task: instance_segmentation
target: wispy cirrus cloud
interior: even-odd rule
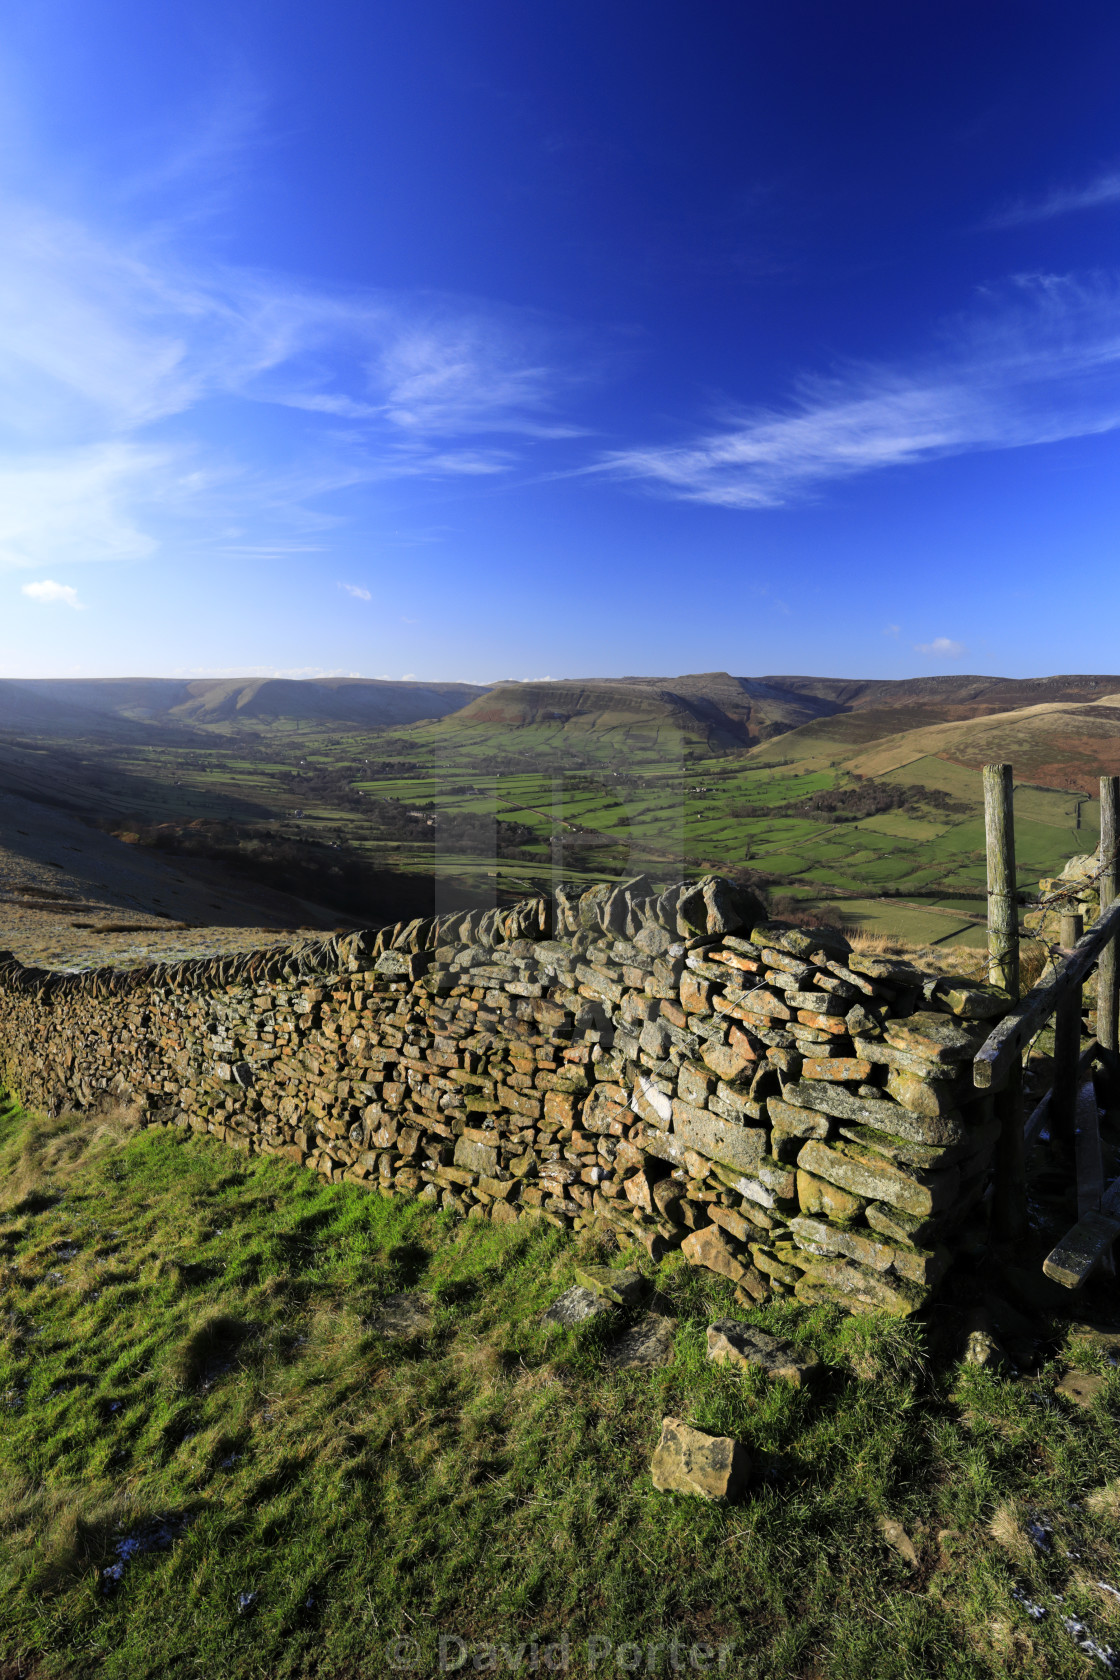
[[[55,560],[141,559],[155,550],[169,518],[193,527],[228,526],[232,553],[243,538],[273,549],[294,533],[326,529],[339,519],[316,502],[363,483],[422,477],[460,481],[509,473],[537,441],[579,435],[559,414],[560,402],[581,376],[562,349],[563,329],[535,313],[435,294],[315,288],[285,276],[181,260],[166,242],[114,238],[37,206],[0,200],[0,471],[0,563],[35,566]],[[291,417],[277,450],[275,428],[258,426],[252,411],[266,407]]]
[[[990,230],[1008,229],[1073,213],[1120,203],[1120,169],[1102,173],[1087,183],[1059,187],[1036,199],[1022,198],[1006,202],[989,216],[983,225]]]
[[[0,455],[0,565],[28,567],[77,563],[89,560],[140,560],[154,552],[157,542],[142,526],[143,510],[150,506],[152,495],[176,475],[169,453],[124,438],[59,450]]]
[[[340,582],[338,587],[354,598],[369,603],[372,599],[372,592],[368,589],[361,586],[348,583]]]
[[[1120,285],[1110,277],[1083,283],[1062,275],[1019,276],[1004,291],[984,294],[975,313],[948,323],[937,347],[907,366],[854,364],[833,375],[803,378],[787,407],[732,415],[687,443],[630,448],[608,454],[592,470],[643,483],[667,496],[741,509],[773,507],[813,494],[820,485],[864,474],[979,451],[1014,448],[1113,430],[1120,425]]]
[[[552,412],[559,394],[577,377],[550,358],[558,328],[531,312],[434,294],[314,289],[284,275],[182,263],[168,250],[110,241],[89,229],[36,208],[9,202],[0,206],[5,262],[0,273],[0,424],[24,433],[95,424],[127,429],[189,409],[208,397],[229,395],[355,421],[380,421],[408,435],[445,437],[483,432],[551,436],[580,434]]]

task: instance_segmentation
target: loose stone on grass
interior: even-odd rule
[[[645,1313],[631,1328],[624,1333],[606,1355],[606,1362],[612,1369],[648,1369],[668,1362],[674,1352],[675,1322],[665,1315],[651,1311]]]
[[[919,1558],[913,1543],[900,1522],[885,1515],[880,1515],[877,1525],[880,1533],[889,1546],[902,1558],[911,1569],[917,1569],[919,1565]]]
[[[612,1309],[612,1303],[592,1290],[576,1283],[560,1295],[542,1315],[542,1322],[554,1323],[564,1327],[571,1327]]]
[[[1062,1395],[1075,1404],[1085,1409],[1090,1409],[1094,1401],[1106,1386],[1106,1378],[1096,1373],[1071,1369],[1057,1386],[1055,1392]]]
[[[416,1293],[399,1293],[386,1296],[375,1307],[371,1316],[372,1327],[382,1335],[396,1339],[416,1337],[425,1333],[430,1327],[431,1305],[429,1296]]]
[[[620,1270],[606,1266],[576,1265],[575,1270],[576,1281],[584,1288],[617,1305],[632,1305],[640,1298],[645,1288],[642,1274],[629,1270]]]
[[[663,1418],[661,1435],[651,1461],[651,1474],[654,1486],[660,1491],[676,1492],[720,1503],[733,1499],[743,1486],[750,1472],[751,1462],[745,1447],[734,1438],[715,1436],[689,1426],[677,1417],[667,1416]]]
[[[800,1352],[788,1344],[744,1322],[732,1320],[718,1320],[709,1326],[707,1333],[708,1358],[713,1361],[734,1364],[750,1364],[762,1369],[771,1379],[788,1381],[793,1387],[800,1387],[807,1377],[821,1365],[816,1354]]]
[[[961,1362],[995,1372],[1006,1370],[1009,1366],[1009,1360],[1003,1347],[995,1335],[992,1323],[986,1312],[982,1311],[973,1314],[967,1325]]]

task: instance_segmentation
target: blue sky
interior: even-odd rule
[[[0,32],[0,675],[344,674],[466,679],[703,671],[880,675],[1117,671],[1120,612],[1120,11],[1112,4],[702,0],[315,0],[9,0]]]

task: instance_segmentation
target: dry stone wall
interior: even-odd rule
[[[575,1229],[595,1224],[659,1257],[670,1248],[736,1282],[743,1303],[776,1294],[907,1315],[921,1307],[947,1270],[958,1233],[985,1190],[997,1132],[989,1097],[972,1089],[969,1058],[1010,999],[995,989],[924,974],[905,963],[854,954],[841,934],[769,922],[759,901],[716,876],[653,894],[646,879],[519,904],[240,956],[122,972],[48,973],[0,955],[0,1055],[9,1087],[45,1110],[131,1103],[147,1122],[207,1132],[240,1150],[278,1155],[329,1178],[421,1197],[464,1216],[511,1222],[531,1213]]]

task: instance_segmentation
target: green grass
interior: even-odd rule
[[[1120,1606],[1093,1583],[1120,1584],[1115,1500],[1090,1508],[1083,1497],[1120,1473],[1120,1375],[1087,1413],[1052,1398],[1054,1366],[1017,1383],[956,1366],[923,1325],[859,1320],[782,1304],[751,1314],[755,1322],[815,1348],[827,1364],[821,1381],[803,1392],[706,1362],[705,1325],[731,1308],[729,1288],[672,1257],[652,1279],[677,1321],[674,1359],[652,1372],[613,1372],[603,1357],[618,1323],[546,1331],[538,1315],[570,1280],[578,1245],[545,1223],[451,1225],[422,1202],[383,1198],[189,1136],[70,1118],[48,1122],[10,1107],[0,1117],[0,1233],[5,1259],[0,1647],[10,1676],[379,1677],[392,1672],[387,1648],[406,1639],[418,1673],[437,1674],[439,1636],[510,1647],[515,1673],[517,1646],[569,1640],[572,1673],[586,1674],[588,1637],[636,1647],[643,1672],[672,1672],[665,1643],[731,1645],[724,1673],[754,1677],[1083,1676],[1085,1660],[1062,1627],[1054,1593],[1105,1642],[1120,1644]],[[665,1412],[745,1441],[756,1466],[744,1501],[725,1510],[653,1491],[647,1465]],[[379,1298],[402,1288],[430,1293],[434,1316],[422,1340],[390,1343],[371,1327]],[[921,1558],[913,1573],[880,1539],[881,1515],[903,1523]],[[158,1533],[165,1542],[127,1560],[118,1585],[107,1576],[124,1540]],[[1025,1533],[1033,1512],[1053,1528],[1051,1550],[1036,1553]],[[1036,1624],[1013,1594],[1017,1588],[1049,1608]],[[595,1672],[623,1673],[613,1654]]]

